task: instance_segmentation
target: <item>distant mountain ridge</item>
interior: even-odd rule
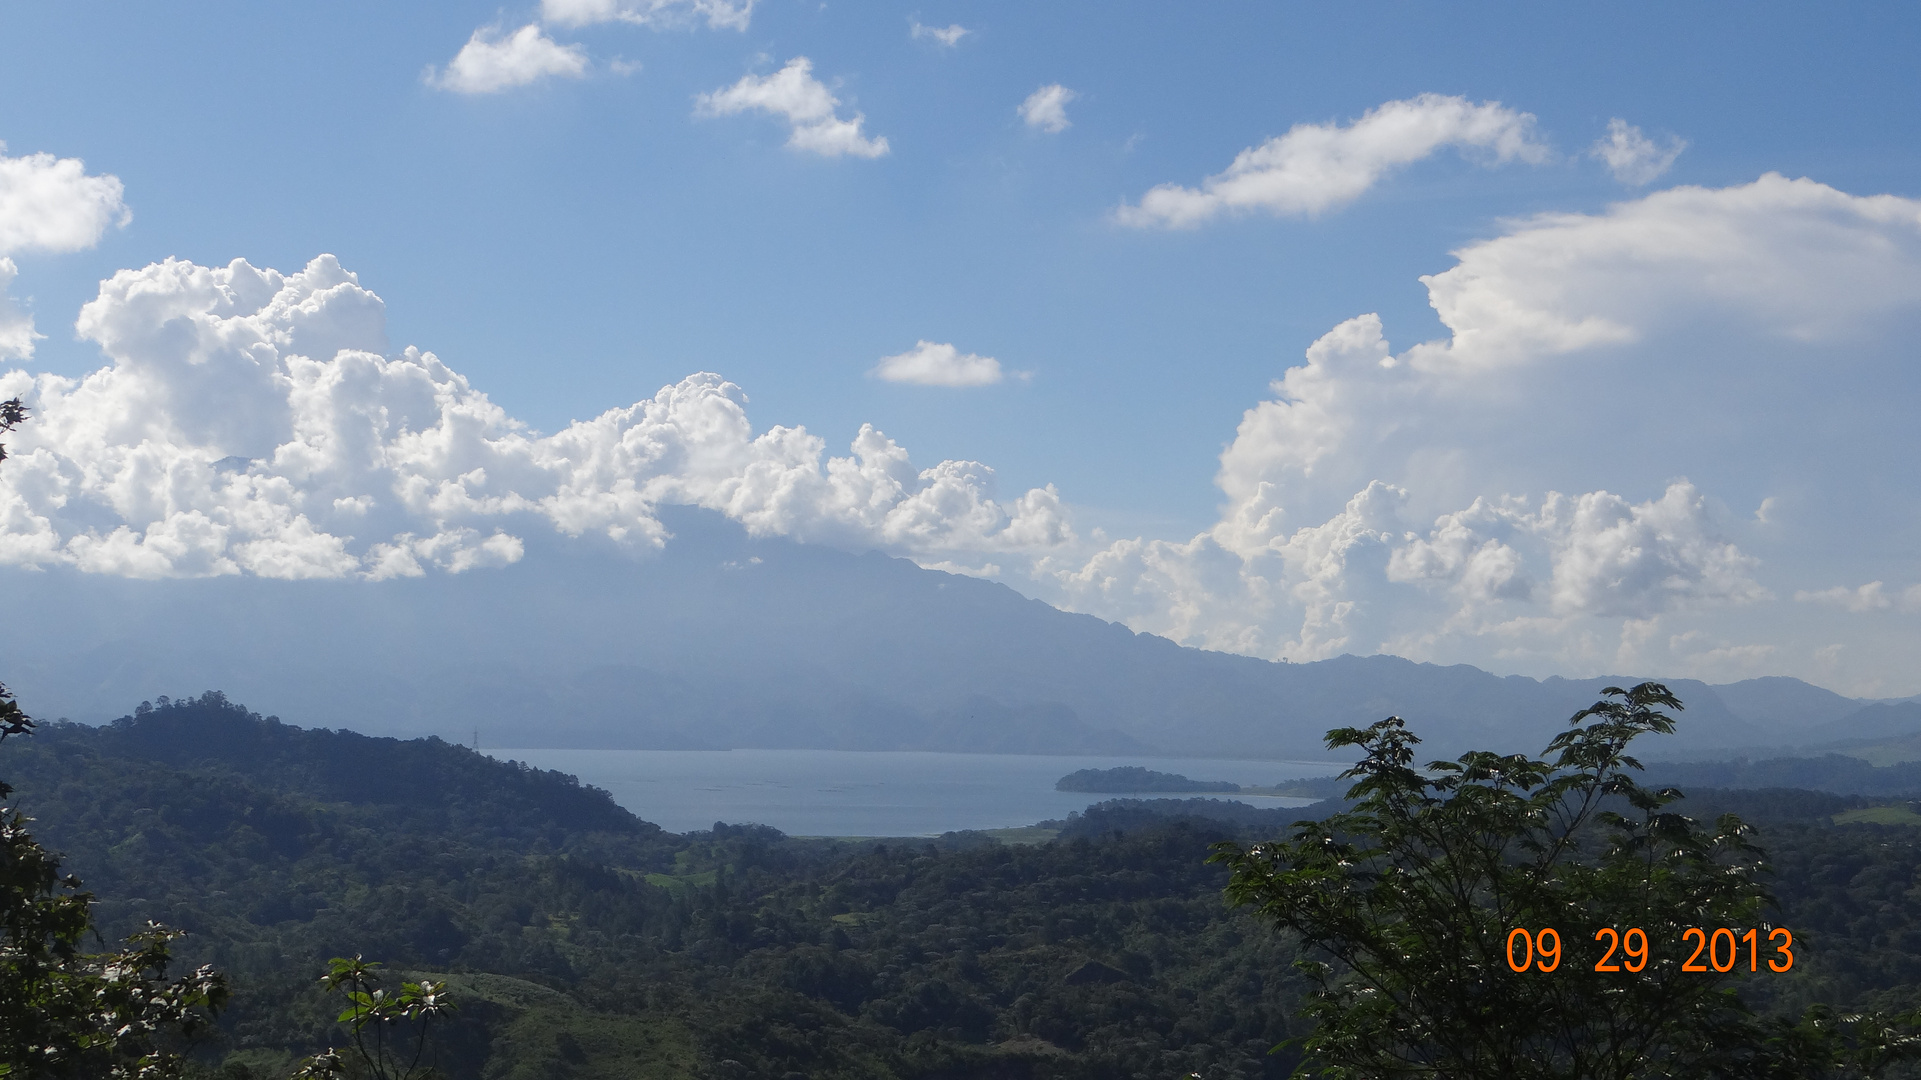
[[[1323,732],[1401,714],[1426,741],[1422,752],[1446,757],[1472,747],[1535,751],[1606,686],[1634,678],[1538,680],[1375,655],[1292,665],[1194,649],[1085,615],[1065,613],[997,584],[922,569],[904,560],[749,536],[717,514],[687,510],[667,516],[675,537],[661,554],[642,559],[605,545],[530,541],[527,559],[506,569],[378,583],[256,580],[137,581],[65,571],[0,571],[18,617],[0,627],[0,675],[37,715],[100,722],[123,713],[127,701],[220,688],[236,700],[267,703],[299,724],[483,742],[492,747],[904,749],[1020,753],[1075,752],[1327,760]],[[1686,679],[1669,683],[1687,704],[1679,733],[1641,751],[1648,758],[1699,758],[1921,732],[1921,715],[1897,705],[1871,706],[1796,680],[1770,677],[1717,687]]]

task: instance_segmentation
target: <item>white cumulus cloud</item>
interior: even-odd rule
[[[1751,614],[1778,602],[1770,571],[1808,572],[1775,559],[1853,559],[1859,534],[1903,528],[1909,511],[1878,493],[1910,488],[1907,465],[1921,450],[1911,419],[1911,361],[1901,344],[1921,328],[1921,200],[1847,194],[1817,183],[1771,176],[1735,188],[1673,188],[1591,214],[1550,215],[1507,223],[1501,234],[1458,250],[1454,268],[1422,279],[1449,336],[1396,352],[1373,314],[1334,326],[1247,411],[1220,460],[1221,517],[1188,541],[1123,539],[1084,556],[1052,551],[1036,561],[1033,589],[1055,602],[1198,645],[1298,661],[1352,651],[1545,670],[1651,670],[1742,678],[1789,654],[1812,658],[1820,641],[1801,641],[1800,617]],[[1857,611],[1921,606],[1921,586],[1902,593],[1874,584],[1795,597]],[[1767,500],[1760,516],[1728,510],[1721,496],[1748,507]],[[1792,514],[1772,491],[1794,491]]]
[[[110,226],[125,226],[131,219],[121,181],[113,175],[88,175],[82,160],[39,153],[17,157],[5,155],[5,144],[0,142],[0,360],[30,360],[38,338],[33,319],[8,293],[18,270],[10,255],[19,252],[72,252],[94,247]]]
[[[1207,178],[1199,188],[1163,183],[1117,214],[1122,223],[1139,227],[1191,227],[1220,215],[1261,209],[1279,215],[1317,215],[1353,202],[1391,171],[1449,147],[1480,151],[1492,161],[1545,161],[1549,150],[1535,136],[1534,114],[1511,110],[1495,102],[1476,104],[1436,93],[1376,107],[1346,127],[1332,123],[1300,123],[1286,133],[1241,151],[1225,172]]]
[[[525,86],[549,77],[580,78],[586,74],[590,62],[580,45],[560,45],[546,35],[538,24],[528,24],[508,34],[498,27],[478,28],[443,72],[429,69],[425,81],[438,88],[464,94],[488,94]]]
[[[0,256],[24,252],[72,252],[94,247],[110,226],[125,226],[131,219],[121,181],[113,175],[88,175],[82,160],[39,153],[16,157],[5,155],[5,144],[0,142]]]
[[[864,425],[846,456],[828,456],[823,440],[796,426],[754,431],[738,388],[713,374],[695,374],[652,397],[544,435],[526,429],[430,352],[388,352],[382,302],[328,255],[289,275],[239,262],[215,269],[174,260],[116,274],[82,310],[76,329],[103,350],[111,363],[81,379],[13,370],[0,376],[0,397],[25,396],[34,416],[12,439],[0,482],[0,563],[145,577],[247,574],[284,578],[394,577],[502,566],[523,558],[529,533],[600,534],[626,544],[658,544],[665,536],[653,508],[663,504],[698,505],[723,512],[755,532],[974,564],[985,553],[1055,549],[1076,539],[1052,487],[997,498],[993,469],[967,460],[916,467],[903,447]]]
[[[1463,640],[1534,636],[1534,647],[1552,650],[1564,635],[1591,633],[1594,619],[1642,620],[1760,602],[1769,594],[1753,577],[1759,562],[1721,535],[1699,490],[1682,480],[1657,497],[1637,504],[1603,490],[1570,497],[1550,490],[1537,509],[1523,498],[1477,501],[1466,509],[1441,515],[1427,531],[1407,527],[1407,490],[1377,480],[1353,495],[1327,520],[1290,530],[1274,529],[1259,546],[1244,546],[1249,532],[1235,514],[1264,507],[1240,505],[1219,526],[1185,543],[1121,540],[1078,566],[1054,555],[1043,559],[1043,587],[1072,608],[1122,619],[1134,628],[1213,648],[1274,658],[1319,659],[1345,652],[1430,653],[1442,636]]]
[[[1528,524],[1548,537],[1554,548],[1550,606],[1556,614],[1582,613],[1643,619],[1705,603],[1747,603],[1767,598],[1767,592],[1751,577],[1759,562],[1720,535],[1708,512],[1704,497],[1686,481],[1671,484],[1661,498],[1636,505],[1603,490],[1568,499],[1551,492],[1540,513]]]
[[[1618,117],[1609,121],[1608,135],[1594,144],[1589,155],[1604,162],[1616,180],[1632,186],[1645,186],[1665,173],[1689,144],[1684,140],[1671,135],[1664,145],[1647,138],[1641,129]]]
[[[573,27],[612,22],[619,22],[655,28],[679,28],[703,22],[710,28],[744,30],[748,28],[756,0],[542,0],[541,11],[543,19],[558,25]]]
[[[1548,214],[1520,222],[1506,234],[1459,250],[1455,268],[1422,279],[1451,338],[1440,345],[1418,348],[1410,358],[1419,366],[1495,364],[1637,341],[1707,319],[1807,342],[1852,337],[1883,313],[1912,310],[1921,300],[1921,201],[1888,195],[1858,197],[1815,182],[1769,174],[1749,184],[1726,188],[1677,187],[1612,207],[1604,214]]]
[[[1384,103],[1348,125],[1299,123],[1284,134],[1240,152],[1225,172],[1206,178],[1198,189],[1168,183],[1149,190],[1136,205],[1122,207],[1117,216],[1122,223],[1142,227],[1185,227],[1197,225],[1222,214],[1263,210],[1277,215],[1314,216],[1356,200],[1391,170],[1417,162],[1447,147],[1479,151],[1493,163],[1546,161],[1550,150],[1534,136],[1535,117],[1492,102],[1473,104],[1464,98],[1425,93],[1415,98]]]
[[[915,19],[911,24],[910,37],[914,40],[931,40],[942,46],[951,48],[957,45],[961,39],[973,32],[957,23],[943,28],[925,25]]]
[[[826,86],[813,76],[811,60],[798,56],[773,75],[744,77],[731,87],[700,95],[696,102],[698,115],[723,116],[756,109],[785,118],[791,125],[788,147],[831,157],[846,155],[876,159],[890,152],[886,137],[867,138],[861,133],[865,117],[858,112],[849,120],[837,116],[839,101]]]
[[[1028,127],[1052,133],[1060,133],[1071,125],[1064,107],[1079,96],[1076,92],[1057,83],[1043,86],[1026,98],[1018,108],[1018,112]]]
[[[972,387],[996,384],[1004,379],[1002,367],[995,358],[960,352],[954,345],[920,340],[912,350],[883,358],[870,373],[885,381],[944,387]]]

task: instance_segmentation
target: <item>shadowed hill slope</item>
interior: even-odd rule
[[[212,962],[231,978],[235,998],[197,1054],[208,1075],[241,1080],[289,1076],[294,1058],[340,1042],[339,1007],[314,982],[329,956],[362,954],[385,963],[389,979],[431,977],[449,982],[460,1009],[440,1030],[438,1058],[448,1075],[506,1080],[812,1076],[1090,1080],[1187,1074],[1227,1059],[1237,1077],[1281,1078],[1291,1061],[1265,1055],[1289,1030],[1292,951],[1220,902],[1223,871],[1205,862],[1209,843],[1234,833],[1209,817],[1090,820],[1089,836],[1062,845],[1006,847],[983,835],[857,844],[792,839],[758,825],[665,836],[563,777],[488,760],[444,741],[405,742],[291,728],[210,695],[147,709],[105,728],[54,724],[0,747],[0,775],[15,783],[36,834],[96,893],[95,921],[109,941],[159,918],[190,933],[175,949],[182,967]],[[348,776],[343,766],[376,778],[416,772],[408,791]],[[1120,980],[1072,981],[1090,963],[1120,974]]]
[[[73,724],[42,725],[30,738],[7,742],[0,760],[11,783],[17,777],[21,800],[31,813],[39,801],[96,801],[101,793],[40,786],[41,777],[64,775],[52,762],[86,761],[133,776],[146,769],[199,776],[209,799],[198,813],[188,815],[195,829],[214,828],[215,819],[234,818],[227,824],[256,826],[276,813],[263,807],[257,812],[227,797],[247,787],[302,808],[326,807],[348,819],[370,815],[420,828],[533,841],[555,834],[604,834],[641,844],[662,843],[666,833],[616,804],[606,791],[581,785],[574,777],[490,758],[435,738],[406,741],[324,729],[308,730],[263,717],[211,690],[197,698],[142,705],[135,713],[98,727]],[[154,807],[157,823],[168,820],[166,807]],[[87,847],[86,838],[74,837],[72,846]]]

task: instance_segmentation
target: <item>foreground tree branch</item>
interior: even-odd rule
[[[1222,842],[1211,857],[1231,869],[1227,898],[1300,937],[1308,954],[1297,964],[1316,984],[1307,1007],[1318,1027],[1299,1043],[1307,1055],[1296,1075],[1349,1078],[1498,1076],[1514,1080],[1635,1080],[1659,1077],[1869,1077],[1921,1056],[1916,1017],[1837,1017],[1817,1008],[1795,1024],[1754,1017],[1734,990],[1739,978],[1763,978],[1792,951],[1762,917],[1773,901],[1762,881],[1767,865],[1744,823],[1729,814],[1708,827],[1669,809],[1680,791],[1645,789],[1631,775],[1642,766],[1626,749],[1641,734],[1672,732],[1681,703],[1660,683],[1610,689],[1548,744],[1543,759],[1478,751],[1415,768],[1415,737],[1399,717],[1328,733],[1329,748],[1360,747],[1347,809],[1322,820],[1297,822],[1291,838],[1246,848]],[[1708,937],[1724,927],[1737,937],[1753,930],[1752,956],[1726,970],[1690,959],[1689,933]]]

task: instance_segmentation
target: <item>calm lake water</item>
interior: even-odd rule
[[[1338,774],[1346,763],[1121,757],[794,750],[668,751],[499,749],[485,751],[491,756],[576,775],[583,783],[603,788],[635,815],[676,832],[710,828],[715,822],[764,824],[800,836],[925,836],[954,830],[1016,827],[1061,817],[1113,796],[1058,792],[1052,787],[1062,776],[1080,769],[1135,765],[1201,779],[1270,786],[1282,780]],[[1220,796],[1263,807],[1304,805],[1311,800],[1252,796]]]

